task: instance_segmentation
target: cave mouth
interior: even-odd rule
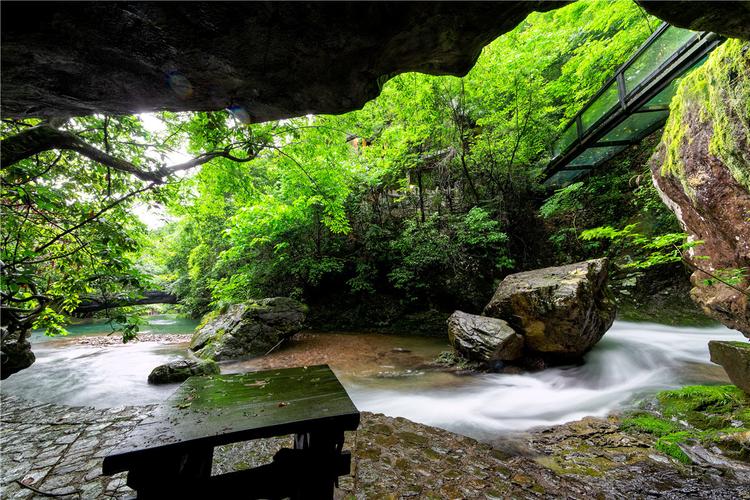
[[[410,70],[436,75],[465,75],[473,65],[483,47],[496,37],[515,28],[528,14],[559,8],[567,2],[270,2],[266,3],[224,2],[58,3],[4,2],[2,21],[2,110],[4,117],[66,117],[93,114],[132,114],[151,111],[214,111],[224,109],[241,109],[247,121],[257,122],[313,114],[336,114],[357,109],[377,95],[386,79]],[[743,38],[750,38],[750,12],[738,2],[655,2],[640,2],[642,9],[676,26]]]

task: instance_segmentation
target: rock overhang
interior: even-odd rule
[[[95,114],[129,114],[151,111],[210,111],[234,109],[242,121],[257,122],[310,114],[337,114],[357,109],[379,94],[382,83],[395,74],[413,70],[438,75],[464,75],[472,67],[482,48],[496,37],[515,28],[530,12],[551,10],[571,2],[538,0],[493,2],[27,2],[3,2],[1,37],[2,69],[2,113],[4,117],[65,117]],[[646,11],[678,26],[713,31],[732,37],[750,38],[750,2],[639,2]]]
[[[407,71],[462,75],[472,67],[482,48],[497,36],[514,28],[532,11],[560,7],[560,2],[432,2],[265,2],[156,2],[4,3],[2,21],[2,112],[5,117],[67,117],[97,113],[126,114],[149,111],[213,111],[227,108],[236,110],[245,121],[256,122],[314,113],[340,113],[359,108],[379,93],[381,84],[392,75]]]

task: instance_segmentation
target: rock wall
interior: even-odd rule
[[[161,110],[213,111],[232,107],[247,121],[261,121],[315,113],[340,113],[356,109],[379,94],[379,84],[394,74],[409,71],[461,75],[470,70],[482,47],[501,34],[511,30],[530,13],[562,7],[568,2],[538,1],[469,2],[385,2],[5,2],[2,15],[2,110],[4,117],[72,116],[99,113],[122,114]],[[673,24],[735,36],[750,37],[750,9],[747,2],[647,2],[640,2],[645,10]]]
[[[537,1],[513,2],[152,2],[6,3],[2,10],[2,111],[5,116],[70,116],[100,113],[124,114],[160,110],[211,111],[232,108],[246,121],[262,121],[314,113],[339,113],[354,110],[379,94],[381,82],[395,74],[408,71],[461,75],[470,70],[484,45],[513,28],[533,11],[554,9],[565,3]]]
[[[651,161],[652,178],[665,203],[674,211],[691,241],[702,243],[690,249],[686,258],[693,271],[691,296],[706,314],[750,337],[750,306],[748,269],[750,265],[750,42],[731,39],[715,51],[704,65],[685,77],[671,105],[671,113],[661,142]]]
[[[750,39],[750,2],[744,1],[698,1],[692,0],[670,1],[638,0],[637,3],[647,12],[668,22],[673,25],[698,31],[712,31],[726,36]]]

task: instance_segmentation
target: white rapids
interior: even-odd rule
[[[584,365],[549,369],[537,373],[516,375],[492,374],[464,378],[466,382],[456,386],[427,391],[421,383],[418,390],[410,391],[408,385],[398,390],[374,390],[370,385],[358,384],[348,387],[349,392],[359,409],[397,416],[482,439],[504,432],[565,423],[587,416],[602,416],[633,403],[641,396],[662,389],[675,388],[688,383],[710,382],[702,372],[712,371],[721,377],[720,368],[710,364],[707,344],[709,340],[743,340],[741,333],[720,326],[705,328],[672,327],[658,324],[617,321],[600,342],[587,354]]]

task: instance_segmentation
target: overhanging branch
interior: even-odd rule
[[[164,166],[155,171],[148,171],[141,169],[129,162],[106,153],[87,143],[73,133],[57,129],[47,124],[42,124],[22,131],[0,141],[0,164],[2,168],[7,168],[23,160],[45,151],[54,150],[67,150],[76,152],[96,162],[122,172],[129,173],[146,182],[161,183],[164,178],[176,172],[190,169],[203,164],[217,157],[223,157],[235,162],[248,162],[255,158],[254,154],[244,158],[233,156],[228,150],[204,153],[186,162],[169,166]]]

